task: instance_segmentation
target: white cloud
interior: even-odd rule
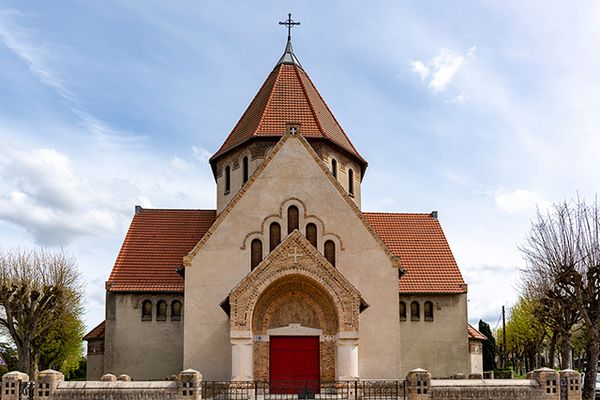
[[[456,54],[452,50],[445,48],[440,49],[437,55],[427,62],[416,60],[411,61],[412,71],[418,74],[424,82],[428,82],[428,86],[435,92],[443,92],[453,80],[459,69],[475,56],[476,48],[474,45],[463,55]]]
[[[537,208],[544,209],[549,207],[550,203],[543,198],[540,194],[522,189],[517,189],[512,191],[506,192],[506,191],[497,193],[495,199],[497,207],[506,213],[510,214],[519,213],[525,213],[533,216]]]
[[[469,101],[470,97],[464,93],[459,93],[461,94],[457,95],[449,100],[447,100],[447,103],[453,104],[457,104],[461,105],[464,104]]]

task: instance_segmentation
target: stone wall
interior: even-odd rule
[[[490,379],[456,379],[432,380],[429,372],[422,369],[416,369],[409,372],[405,381],[391,381],[396,390],[388,392],[380,391],[387,400],[478,400],[557,400],[562,399],[581,400],[581,377],[578,372],[571,370],[556,371],[544,368],[529,373],[527,379],[494,380]],[[100,381],[65,382],[62,373],[51,370],[47,370],[39,373],[32,389],[36,400],[178,400],[201,400],[203,396],[202,389],[202,374],[193,370],[181,371],[173,381],[132,381],[128,375],[116,376],[109,374],[103,376]],[[30,380],[26,374],[18,372],[9,372],[2,377],[2,400],[19,400],[26,397],[26,393],[21,393],[22,383]],[[220,382],[220,399],[234,398],[240,400],[254,397],[255,382]],[[357,400],[361,397],[360,391],[348,388],[362,387],[351,382],[334,386],[342,388],[340,392],[329,392],[333,387],[324,390],[331,398]],[[207,390],[212,386],[213,392],[211,398],[215,398],[214,383],[207,382]],[[383,381],[375,381],[380,389]],[[250,390],[237,390],[243,387]]]
[[[571,370],[557,371],[546,368],[542,368],[529,373],[526,379],[454,379],[432,380],[429,372],[422,369],[413,370],[407,375],[406,384],[407,400],[480,400],[557,400],[562,399],[581,400],[581,377],[578,372]]]

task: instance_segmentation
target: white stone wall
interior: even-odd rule
[[[184,336],[184,367],[201,370],[206,379],[231,379],[231,346],[229,336],[229,320],[219,305],[250,270],[250,251],[248,243],[252,235],[267,235],[269,217],[282,217],[282,206],[295,198],[302,206],[300,213],[300,229],[303,233],[306,221],[317,221],[320,228],[319,250],[322,251],[323,235],[337,242],[337,268],[360,292],[370,307],[360,315],[359,360],[359,375],[364,378],[398,378],[400,374],[400,332],[398,314],[397,270],[377,239],[370,233],[354,210],[330,180],[330,173],[323,170],[323,162],[296,137],[290,136],[277,153],[235,206],[223,218],[186,269],[186,291],[185,306],[187,314],[194,316],[186,321]],[[287,232],[286,226],[282,226],[284,237]],[[464,332],[466,321],[462,326]]]
[[[455,295],[425,295],[403,296],[399,298],[407,304],[407,320],[400,323],[401,346],[402,352],[401,360],[402,366],[401,371],[403,375],[416,368],[422,368],[427,370],[435,377],[449,377],[459,373],[467,375],[471,372],[471,363],[467,332],[467,293]],[[410,306],[411,301],[418,301],[420,305],[421,316],[418,321],[411,321]],[[425,301],[432,301],[434,305],[434,317],[432,321],[427,321],[423,318]]]
[[[104,373],[111,373],[116,375],[125,374],[129,375],[135,380],[162,380],[182,370],[183,358],[183,325],[186,313],[184,307],[182,320],[173,322],[170,317],[170,307],[168,307],[167,319],[163,321],[156,321],[156,303],[160,298],[165,300],[169,303],[175,299],[183,301],[180,295],[168,294],[125,294],[107,292],[107,299],[104,366]],[[142,302],[145,298],[154,302],[152,321],[142,321],[141,314]]]

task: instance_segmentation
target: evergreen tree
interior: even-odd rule
[[[496,352],[496,342],[490,327],[487,323],[480,319],[479,323],[478,330],[487,337],[487,340],[483,342],[483,370],[488,371],[496,369],[496,362],[495,358]]]

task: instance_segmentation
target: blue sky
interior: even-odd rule
[[[436,2],[286,1],[175,1],[0,1],[0,244],[62,247],[76,255],[87,283],[86,322],[89,328],[103,319],[105,283],[137,203],[147,207],[188,208],[215,208],[214,183],[207,160],[226,137],[284,50],[286,31],[276,24],[290,12],[303,24],[294,31],[294,51],[345,130],[370,165],[363,183],[363,211],[427,212],[438,209],[447,237],[469,285],[469,318],[474,322],[483,317],[495,327],[502,304],[510,305],[515,299],[519,269],[524,266],[517,247],[526,235],[537,208],[577,196],[592,198],[600,189],[599,151],[600,147],[600,6],[597,2],[487,1]]]

